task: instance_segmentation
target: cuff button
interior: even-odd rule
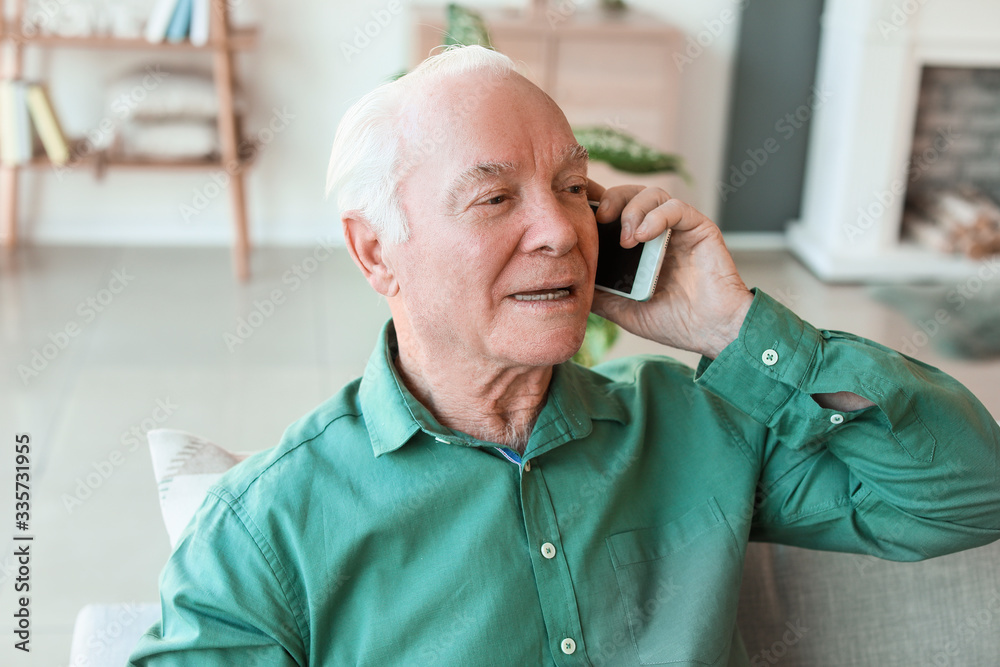
[[[844,422],[844,417],[840,414],[833,414],[830,418],[831,424],[838,425]]]

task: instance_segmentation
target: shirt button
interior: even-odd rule
[[[773,349],[767,349],[762,355],[762,360],[764,364],[768,366],[772,366],[777,363],[778,359],[778,353]]]
[[[523,468],[524,472],[529,472],[531,468],[531,465],[530,461],[525,461]]]
[[[839,414],[833,414],[830,418],[831,423],[835,425],[839,425],[839,424],[843,423],[844,419],[843,415]]]
[[[553,544],[546,542],[541,547],[541,553],[545,558],[550,559],[555,556],[556,550]]]
[[[574,653],[576,648],[576,642],[571,638],[564,638],[561,643],[561,649],[563,653],[568,655]]]

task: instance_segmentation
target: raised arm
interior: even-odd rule
[[[697,371],[697,382],[767,427],[758,441],[762,471],[751,539],[839,551],[860,552],[895,560],[916,560],[986,544],[1000,538],[1000,428],[982,404],[960,383],[941,371],[871,341],[844,332],[818,330],[759,290],[737,337],[715,360],[703,359]],[[869,404],[857,410],[838,409]]]
[[[593,310],[637,335],[703,355],[696,376],[698,384],[753,418],[744,436],[760,457],[760,500],[754,516],[751,538],[825,549],[869,553],[890,559],[913,560],[984,544],[1000,538],[1000,428],[979,401],[956,380],[937,369],[868,340],[847,333],[817,330],[762,292],[748,289],[738,274],[718,227],[701,213],[658,188],[619,186],[606,191],[592,182],[588,194],[603,201],[596,217],[600,223],[623,217],[622,246],[653,239],[668,227],[675,231],[654,298],[642,303],[603,292],[595,293]]]

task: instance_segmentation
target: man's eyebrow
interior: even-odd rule
[[[453,208],[458,204],[458,199],[462,192],[480,183],[517,170],[517,165],[509,161],[487,161],[471,166],[459,174],[449,187],[446,193],[446,203],[448,208]],[[579,144],[572,144],[563,148],[560,152],[558,163],[565,166],[589,162],[589,154],[586,148]]]
[[[580,144],[572,144],[565,147],[562,151],[560,158],[561,164],[570,164],[585,163],[589,161],[589,150]]]
[[[492,161],[478,163],[468,168],[457,176],[448,189],[446,195],[446,203],[448,208],[453,208],[457,205],[460,194],[464,191],[481,182],[515,171],[518,167],[515,163],[507,161],[502,162]]]

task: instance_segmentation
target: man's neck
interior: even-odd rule
[[[395,360],[396,367],[407,388],[435,417],[442,425],[488,442],[494,442],[523,453],[535,421],[545,402],[552,375],[552,366],[495,367],[457,354],[432,358],[417,345],[404,339],[398,342],[399,355]]]

